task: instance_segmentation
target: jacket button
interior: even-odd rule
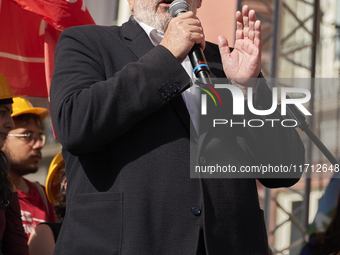
[[[171,89],[171,91],[173,94],[177,92],[178,91],[176,87],[172,86]]]
[[[165,101],[168,97],[165,93],[161,93],[161,96]]]
[[[179,84],[178,83],[174,83],[172,86],[172,91],[175,93],[179,91],[180,91],[181,88]]]
[[[191,209],[191,211],[195,216],[199,216],[201,213],[201,211],[199,207],[195,206],[194,205]]]
[[[206,163],[206,158],[203,156],[201,156],[199,160],[202,165],[205,165]]]

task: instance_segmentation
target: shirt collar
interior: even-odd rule
[[[141,21],[140,21],[134,17],[137,22],[142,28],[146,33],[153,44],[155,46],[159,45],[164,36],[164,32],[163,32],[152,27]]]

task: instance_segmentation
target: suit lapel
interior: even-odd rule
[[[121,28],[122,32],[122,34],[125,40],[127,45],[137,58],[138,59],[154,48],[154,46],[145,32],[135,20],[132,15],[128,22],[124,23]]]

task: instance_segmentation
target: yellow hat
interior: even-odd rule
[[[45,187],[47,196],[50,202],[53,204],[56,202],[56,196],[59,194],[60,190],[60,171],[59,171],[64,165],[64,160],[62,156],[61,152],[55,156],[50,165],[48,173],[46,180]]]
[[[3,75],[1,71],[0,72],[0,100],[12,98],[17,96],[14,95],[14,91],[9,86],[7,78]]]
[[[24,114],[29,114],[29,113],[37,115],[41,118],[39,119],[42,120],[46,118],[48,116],[49,112],[46,108],[34,107],[32,105],[27,99],[20,97],[15,97],[17,98],[13,98],[13,105],[12,103],[13,112],[11,116],[13,117]]]

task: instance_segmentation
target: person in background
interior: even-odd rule
[[[27,237],[26,236],[22,225],[18,195],[15,187],[8,173],[8,161],[4,152],[0,151],[0,254],[8,255],[28,255]],[[8,134],[14,127],[14,123],[11,116],[14,93],[10,88],[7,80],[4,75],[0,71],[0,150],[3,146]]]
[[[66,186],[67,184],[65,174],[65,165],[61,153],[60,153],[55,156],[50,165],[45,187],[46,187],[46,193],[50,202],[52,203],[57,218],[57,222],[48,222],[40,223],[32,232],[28,243],[29,247],[30,255],[52,255],[54,250],[55,244],[57,240],[64,216],[65,216],[66,206]]]
[[[325,232],[316,232],[311,234],[308,242],[303,248],[300,255],[339,255],[340,253],[340,194],[339,192],[338,197],[337,205],[332,219]]]
[[[41,151],[44,146],[46,138],[42,131],[43,129],[42,121],[48,116],[49,112],[46,108],[33,107],[27,99],[20,97],[13,99],[13,111],[12,116],[16,127],[10,131],[7,139],[4,145],[3,150],[9,159],[10,165],[9,172],[18,191],[20,205],[23,225],[28,239],[33,230],[39,223],[47,221],[51,222],[55,221],[55,217],[51,203],[48,200],[45,191],[45,187],[37,182],[31,182],[24,178],[25,175],[37,172],[42,156]]]

